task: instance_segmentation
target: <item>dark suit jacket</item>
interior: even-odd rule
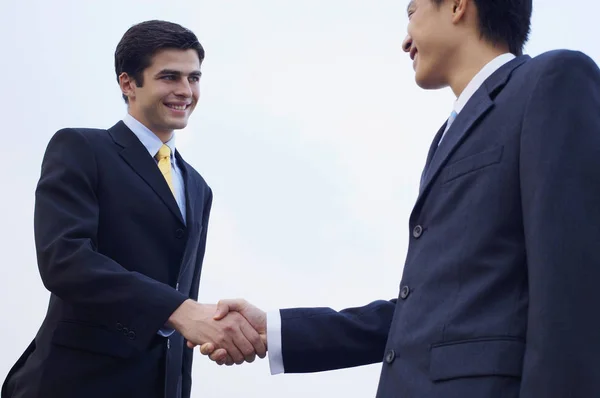
[[[600,320],[594,308],[600,300],[600,136],[600,72],[596,64],[584,54],[570,51],[551,51],[532,59],[522,55],[497,70],[468,101],[433,155],[409,221],[410,242],[397,300],[375,302],[365,307],[338,312],[326,308],[282,310],[282,352],[286,372],[314,372],[383,361],[377,397],[382,398],[600,398]]]
[[[192,353],[184,344],[184,338],[177,332],[167,339],[157,334],[174,310],[187,298],[197,299],[198,290],[212,196],[211,190],[199,174],[176,153],[176,160],[183,173],[187,202],[187,219],[185,225],[174,197],[154,160],[140,141],[123,123],[119,122],[109,130],[89,129],[64,129],[55,134],[47,147],[36,192],[35,215],[35,239],[40,273],[44,284],[51,294],[47,315],[36,337],[9,373],[2,390],[2,398],[58,397],[63,398],[142,398],[190,396]]]

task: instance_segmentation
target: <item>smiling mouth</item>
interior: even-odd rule
[[[180,105],[166,104],[164,105],[174,110],[183,111],[187,109],[190,105]]]

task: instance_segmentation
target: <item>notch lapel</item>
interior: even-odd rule
[[[121,121],[108,130],[116,144],[123,148],[120,155],[132,168],[155,192],[178,220],[184,225],[183,218],[176,201],[164,177],[157,166],[155,161],[143,145],[135,135],[122,121]]]
[[[456,149],[474,129],[478,121],[484,117],[494,106],[494,99],[505,85],[508,81],[513,71],[530,59],[526,54],[515,58],[504,65],[491,75],[473,95],[451,125],[438,147],[433,154],[428,167],[423,175],[418,197],[417,204],[421,201],[427,190],[439,174],[441,170]]]
[[[472,130],[473,125],[486,114],[489,109],[493,107],[493,103],[489,97],[486,89],[482,86],[473,96],[469,101],[465,107],[456,118],[444,136],[433,156],[425,174],[423,183],[420,192],[421,195],[437,176],[445,163],[457,147],[466,137]]]

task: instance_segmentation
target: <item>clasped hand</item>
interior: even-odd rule
[[[200,346],[200,352],[204,355],[209,355],[211,359],[220,365],[242,364],[244,362],[253,362],[256,357],[265,358],[267,349],[266,326],[266,313],[244,300],[222,300],[216,305],[200,304],[191,300],[186,300],[173,314],[169,320],[170,325],[180,332],[186,340],[189,348]]]

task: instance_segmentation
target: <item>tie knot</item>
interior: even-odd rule
[[[171,149],[165,144],[163,144],[161,148],[159,150],[156,155],[157,160],[165,159],[166,158],[170,158],[171,154]]]

